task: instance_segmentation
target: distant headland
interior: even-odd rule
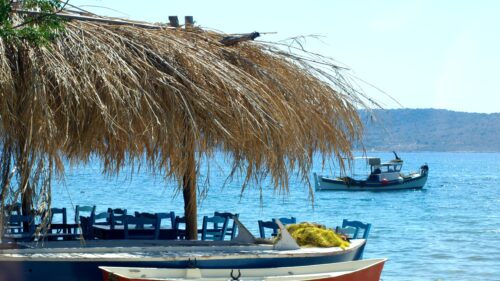
[[[366,150],[392,151],[440,151],[445,152],[449,151],[472,152],[500,152],[500,113],[474,113],[458,112],[440,109],[392,109],[388,110],[375,110],[369,113],[364,110],[360,111],[360,116],[365,127],[364,132],[363,143]]]

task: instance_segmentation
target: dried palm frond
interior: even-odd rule
[[[65,33],[49,46],[35,47],[28,44],[12,45],[0,40],[0,136],[4,145],[3,155],[8,143],[17,145],[16,155],[35,155],[50,162],[56,170],[62,172],[64,168],[60,157],[66,157],[72,161],[87,161],[93,154],[101,158],[106,172],[119,172],[123,165],[146,157],[148,165],[154,170],[164,171],[165,175],[181,182],[189,163],[187,155],[197,153],[198,158],[221,148],[232,156],[234,170],[245,167],[248,182],[255,175],[269,174],[277,189],[288,190],[288,173],[295,168],[307,180],[311,168],[313,152],[318,151],[325,155],[335,155],[342,166],[344,156],[351,156],[351,144],[360,138],[361,124],[356,109],[366,101],[341,75],[341,70],[330,60],[317,56],[302,56],[268,43],[244,42],[228,47],[219,43],[223,35],[195,28],[187,29],[146,29],[138,27],[72,20],[68,22]]]

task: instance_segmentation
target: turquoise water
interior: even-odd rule
[[[229,168],[221,155],[200,164],[200,183],[209,187],[208,196],[200,203],[199,218],[217,211],[228,211],[240,213],[241,220],[254,234],[258,234],[257,219],[269,220],[273,217],[295,216],[300,221],[315,221],[334,228],[345,218],[373,223],[364,258],[385,257],[389,259],[383,272],[382,280],[500,280],[500,153],[399,153],[405,161],[404,171],[416,171],[421,164],[428,163],[430,168],[429,179],[424,189],[419,191],[404,191],[377,193],[369,192],[316,192],[313,207],[306,185],[292,178],[289,195],[278,194],[269,186],[264,186],[263,199],[258,189],[252,185],[240,196],[241,179],[237,178],[224,185]],[[181,216],[183,212],[182,196],[175,192],[175,183],[163,181],[161,177],[154,177],[146,171],[135,174],[125,173],[119,177],[106,177],[101,175],[100,168],[98,164],[76,167],[67,171],[65,182],[53,185],[53,206],[74,209],[74,205],[96,205],[98,213],[110,207],[128,208],[129,212],[138,211],[160,212],[174,211]],[[384,160],[392,159],[392,153],[376,153],[368,156],[379,156]],[[317,160],[313,170],[325,174],[330,173],[331,169],[321,172],[321,163]],[[209,184],[205,179],[209,170],[210,174]]]

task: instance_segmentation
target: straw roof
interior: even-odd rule
[[[305,179],[309,176],[313,152],[317,151],[326,156],[333,153],[342,164],[342,157],[351,155],[351,144],[360,137],[361,126],[356,107],[363,103],[363,99],[339,74],[340,69],[323,57],[295,55],[272,43],[244,42],[231,47],[220,44],[222,34],[197,28],[187,29],[173,29],[169,28],[149,29],[127,25],[118,25],[74,20],[67,22],[65,33],[49,46],[33,46],[27,43],[15,45],[0,40],[0,130],[4,175],[8,174],[6,163],[20,167],[30,167],[26,173],[39,172],[39,176],[32,175],[28,183],[22,183],[21,188],[40,182],[43,174],[50,178],[52,171],[64,171],[64,157],[74,161],[87,161],[95,154],[103,161],[106,172],[117,173],[125,164],[146,159],[148,166],[182,182],[186,169],[188,154],[195,152],[198,157],[220,149],[231,154],[234,169],[244,167],[248,181],[256,174],[269,173],[277,189],[288,190],[288,173],[295,167]]]

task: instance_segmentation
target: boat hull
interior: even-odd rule
[[[381,183],[382,182],[358,181],[357,180],[351,181],[347,181],[337,178],[334,179],[317,175],[315,173],[315,178],[316,190],[320,191],[323,190],[351,191],[391,191],[395,190],[418,189],[422,189],[426,182],[428,174],[426,173],[415,177],[406,178],[401,181],[397,181]]]
[[[289,266],[298,266],[342,262],[360,259],[366,240],[352,240],[351,246],[345,250],[337,248],[311,248],[295,250],[281,251],[262,246],[229,246],[222,244],[218,246],[179,246],[171,247],[167,246],[141,247],[132,248],[128,246],[107,248],[103,247],[35,249],[0,250],[0,280],[19,281],[29,281],[42,280],[61,281],[91,281],[100,280],[101,274],[98,268],[100,266],[175,268],[197,267],[202,268],[219,268],[230,267],[243,269],[248,268],[265,268]],[[157,242],[160,246],[163,242]]]
[[[101,267],[103,277],[103,281],[156,281],[175,280],[179,281],[194,280],[202,281],[251,280],[277,280],[296,281],[300,280],[319,281],[353,281],[357,280],[370,281],[378,281],[380,277],[386,259],[373,259],[365,260],[306,266],[291,266],[276,268],[266,268],[244,269],[229,267],[221,269],[201,269],[197,268],[177,269],[141,268],[133,267]]]

